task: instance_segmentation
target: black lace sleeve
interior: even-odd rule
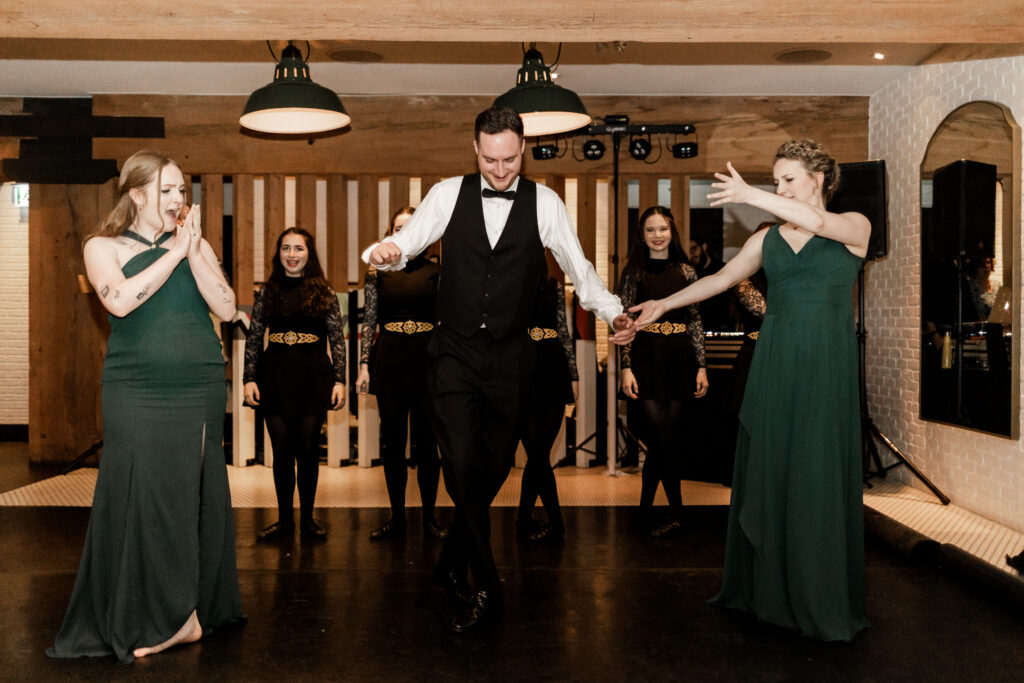
[[[264,348],[264,338],[266,323],[264,306],[263,287],[255,295],[249,328],[246,333],[246,341],[244,362],[243,383],[255,382],[257,365]]]
[[[559,340],[562,345],[568,366],[571,381],[579,381],[574,342],[568,328],[566,312],[565,287],[563,283],[559,283],[557,289],[557,309],[556,313],[557,321],[557,329]]]
[[[628,311],[629,308],[637,303],[637,281],[634,277],[624,275],[621,280],[619,295],[624,311]],[[631,368],[631,355],[632,341],[620,347],[620,369],[626,369]]]
[[[346,361],[344,323],[337,296],[332,290],[330,299],[331,303],[326,318],[326,324],[334,375],[334,383],[341,384],[346,384]]]
[[[687,330],[699,368],[706,368],[705,344],[705,333],[703,327],[698,305],[692,303],[687,309],[689,322],[687,326]],[[689,264],[681,263],[680,267],[685,285],[688,286],[698,279],[695,271]]]
[[[766,300],[758,288],[749,280],[743,280],[734,287],[734,293],[739,303],[748,311],[753,315],[759,318],[763,318],[766,310]]]
[[[364,317],[361,331],[360,348],[360,364],[368,364],[370,353],[377,332],[378,307],[377,272],[375,268],[369,267],[364,279]]]

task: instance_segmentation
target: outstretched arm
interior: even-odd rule
[[[762,266],[762,246],[766,231],[759,231],[750,237],[736,256],[729,261],[717,272],[707,276],[663,299],[646,301],[630,308],[630,312],[639,314],[635,322],[636,328],[641,328],[659,319],[666,311],[694,304],[721,293],[752,275]]]
[[[795,226],[819,236],[837,241],[847,246],[856,256],[865,257],[870,233],[870,223],[861,213],[851,212],[839,214],[830,212],[819,206],[813,206],[797,199],[783,196],[752,187],[746,183],[730,162],[726,162],[729,174],[714,173],[718,181],[711,185],[720,191],[708,195],[712,206],[719,206],[728,203],[743,203],[760,208]]]

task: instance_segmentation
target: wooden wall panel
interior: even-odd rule
[[[359,175],[358,180],[358,248],[360,252],[379,239],[380,232],[379,219],[379,198],[378,177],[370,175]],[[360,260],[359,265],[359,282],[363,281],[368,266]]]
[[[101,138],[94,140],[94,157],[123,159],[143,146],[175,150],[187,173],[317,174],[434,175],[445,177],[472,172],[476,167],[472,144],[474,116],[491,104],[490,97],[395,96],[345,97],[345,104],[354,121],[351,130],[319,138],[310,146],[306,140],[264,139],[240,133],[237,120],[246,97],[224,96],[156,95],[144,96],[98,95],[93,98],[95,115],[157,115],[165,117],[166,138],[160,140]],[[756,97],[603,96],[582,98],[589,111],[597,115],[622,112],[638,123],[694,123],[702,146],[697,158],[681,160],[665,155],[655,166],[645,165],[620,152],[621,174],[660,173],[671,176],[680,173],[708,177],[731,160],[741,173],[770,177],[772,155],[780,143],[793,138],[813,138],[825,143],[839,162],[867,159],[868,97]],[[598,161],[577,162],[569,156],[547,161],[525,160],[525,173],[577,175],[582,172],[611,174],[611,154]]]
[[[253,176],[246,174],[234,175],[232,180],[233,188],[232,271],[232,285],[236,294],[236,299],[239,306],[249,306],[253,305],[254,291],[254,206]]]
[[[690,233],[690,217],[689,208],[690,198],[689,175],[679,175],[672,178],[671,189],[671,210],[676,221],[683,249],[688,253]]]
[[[327,179],[327,243],[323,252],[327,261],[327,276],[336,291],[346,291],[348,283],[348,194],[347,179],[340,175],[329,175]]]
[[[286,227],[285,222],[285,203],[286,199],[285,178],[284,174],[268,174],[264,180],[264,221],[263,226],[264,260],[269,264],[274,253],[277,239]],[[265,270],[265,278],[269,278],[270,274],[269,270]]]
[[[441,180],[441,177],[437,175],[421,175],[421,200],[426,197],[430,189]]]
[[[316,188],[317,176],[309,174],[303,174],[296,177],[295,188],[295,205],[296,225],[306,230],[315,236],[317,221]]]
[[[201,179],[201,201],[202,223],[204,236],[216,253],[219,259],[223,264],[223,231],[224,227],[223,196],[223,177],[219,174],[204,174]]]
[[[596,259],[596,241],[597,237],[596,230],[597,225],[596,216],[597,207],[596,202],[596,195],[597,175],[589,174],[577,178],[577,233],[585,256],[592,264]]]
[[[389,205],[388,214],[389,218],[396,211],[405,206],[409,206],[410,190],[409,182],[410,178],[406,175],[391,175],[389,178]]]
[[[650,174],[640,176],[638,210],[640,214],[648,208],[658,204],[658,182],[659,176]]]
[[[34,463],[68,463],[102,438],[100,391],[102,361],[109,329],[106,311],[94,293],[81,292],[78,275],[85,273],[81,250],[83,238],[96,231],[100,221],[113,207],[115,180],[103,185],[31,185],[29,217],[29,460]]]

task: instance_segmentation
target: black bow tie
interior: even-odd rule
[[[493,198],[497,197],[509,200],[514,200],[516,196],[516,191],[498,191],[488,188],[482,188],[482,196],[485,198]]]

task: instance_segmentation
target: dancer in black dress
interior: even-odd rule
[[[312,517],[319,470],[319,437],[328,409],[337,410],[345,405],[345,368],[344,329],[337,297],[323,274],[313,236],[302,228],[292,227],[284,231],[278,239],[271,265],[271,276],[255,297],[245,354],[244,390],[247,403],[262,408],[274,453],[273,472],[280,519],[257,534],[262,542],[294,535],[293,498],[297,480],[300,503],[300,532],[303,537],[316,540],[326,538],[326,530]],[[269,332],[267,348],[263,348],[265,331]]]
[[[641,331],[632,343],[623,347],[620,360],[622,390],[630,398],[638,400],[643,419],[638,431],[648,453],[643,467],[640,507],[654,537],[673,536],[681,531],[681,451],[684,442],[683,413],[686,401],[706,395],[708,384],[705,362],[704,333],[697,305],[691,305]],[[625,307],[649,298],[665,296],[697,280],[696,274],[685,258],[671,211],[663,206],[651,206],[641,215],[621,278],[620,295]],[[654,498],[659,481],[663,486],[670,508],[669,518],[659,525],[654,524],[652,515]]]
[[[428,358],[426,348],[436,320],[436,296],[440,266],[422,254],[408,262],[403,270],[388,272],[369,268],[364,281],[365,310],[361,341],[360,368],[357,386],[360,393],[376,394],[382,432],[381,456],[391,508],[391,518],[370,533],[370,539],[374,541],[404,536],[407,527],[405,505],[407,466],[405,454],[408,432],[411,431],[410,447],[412,464],[417,468],[417,481],[421,498],[424,535],[443,540],[448,532],[437,523],[434,512],[440,472],[440,457],[430,421],[430,404],[426,382]],[[415,210],[407,205],[393,213],[387,235],[398,232]]]
[[[517,535],[522,539],[537,541],[562,539],[565,531],[554,474],[550,462],[550,451],[564,419],[565,405],[575,403],[578,386],[578,376],[574,344],[567,324],[564,282],[546,275],[541,283],[536,300],[532,324],[529,333],[536,350],[536,363],[529,389],[529,401],[521,438],[528,459],[521,480],[521,493],[517,519]],[[531,514],[539,495],[549,521],[538,528]],[[548,274],[552,270],[549,261]]]

